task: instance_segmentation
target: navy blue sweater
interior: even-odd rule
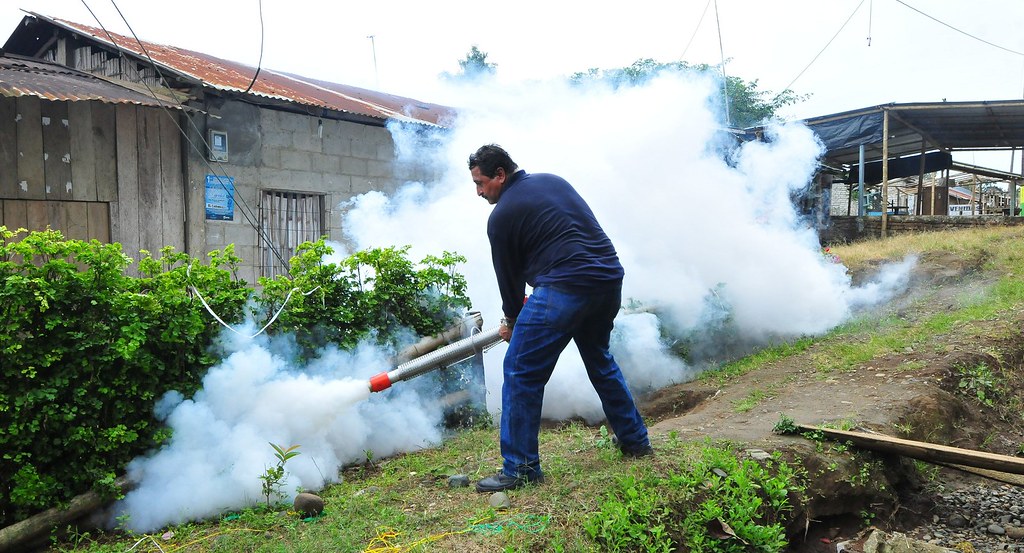
[[[549,286],[571,293],[587,293],[605,290],[621,285],[624,272],[612,243],[599,224],[589,206],[567,181],[555,175],[542,173],[532,174],[519,170],[505,183],[500,196],[488,220],[487,231],[491,246],[492,259],[506,316],[515,320],[522,308],[526,283],[533,287]]]

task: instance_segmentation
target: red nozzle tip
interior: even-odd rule
[[[387,372],[383,372],[372,377],[369,382],[371,392],[378,392],[390,387],[392,383],[391,382]]]

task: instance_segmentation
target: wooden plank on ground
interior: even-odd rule
[[[172,246],[179,252],[185,251],[184,192],[181,147],[181,138],[177,123],[173,118],[178,116],[177,111],[165,111],[159,114],[160,132],[161,187],[162,211],[163,244]]]
[[[17,112],[15,116],[18,153],[17,166],[17,177],[18,197],[24,199],[45,199],[45,191],[43,157],[43,137],[41,121],[40,98],[29,96],[22,96],[17,98],[16,105]]]
[[[800,430],[820,432],[829,438],[848,441],[859,447],[901,455],[930,462],[956,464],[1015,474],[1024,474],[1024,459],[1020,458],[923,442],[903,439],[880,434],[832,429],[808,425],[796,424]]]
[[[92,135],[94,143],[94,164],[96,192],[97,201],[113,202],[118,200],[118,184],[117,143],[115,105],[96,102],[91,102],[91,113]]]
[[[109,204],[102,202],[91,202],[87,204],[88,206],[88,238],[95,239],[103,243],[110,243],[110,213]]]
[[[82,201],[97,201],[96,184],[96,169],[95,140],[93,136],[92,109],[91,102],[77,101],[68,103],[68,111],[71,163],[71,178],[72,184],[71,199]]]
[[[17,125],[15,121],[16,113],[16,98],[0,97],[0,198],[15,198],[19,197],[17,183]]]
[[[111,234],[112,241],[121,243],[126,254],[137,260],[141,244],[139,232],[139,221],[138,140],[137,109],[135,105],[120,104],[116,108],[116,156],[118,201],[111,204]]]
[[[70,199],[72,186],[71,173],[70,139],[67,101],[42,101],[41,106],[41,115],[43,142],[44,180],[46,187],[46,198],[56,200]]]
[[[157,108],[139,108],[137,125],[138,133],[138,172],[139,194],[136,212],[139,218],[139,226],[141,246],[157,257],[163,245],[161,182],[160,181],[160,144],[159,119],[162,114]],[[121,202],[123,209],[126,202]]]

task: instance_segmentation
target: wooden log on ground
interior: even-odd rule
[[[827,437],[837,440],[848,441],[859,447],[879,451],[887,452],[930,462],[944,464],[955,464],[1014,474],[1024,474],[1024,459],[1015,457],[898,438],[880,434],[832,429],[809,425],[797,424],[796,427],[804,431],[820,432]]]
[[[91,491],[75,497],[69,503],[66,508],[52,508],[4,528],[0,530],[0,553],[26,551],[29,545],[47,537],[55,529],[60,529],[65,525],[73,522],[112,502],[95,492]],[[116,479],[115,484],[122,492],[127,492],[132,485],[126,476]]]

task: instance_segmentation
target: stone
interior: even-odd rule
[[[371,486],[357,491],[352,495],[355,497],[361,496],[365,494],[373,494],[381,490],[376,486]]]
[[[295,511],[299,513],[302,518],[309,518],[318,516],[324,511],[324,502],[322,498],[312,493],[304,492],[296,495],[293,505]]]
[[[495,492],[488,498],[489,505],[497,510],[507,510],[512,506],[509,498],[505,492]]]
[[[947,553],[946,548],[911,538],[903,534],[897,533],[890,534],[879,530],[874,530],[865,542],[863,548],[864,553]]]
[[[465,487],[469,486],[470,481],[468,476],[463,474],[456,474],[458,475],[453,475],[448,478],[448,487],[453,488]]]
[[[755,460],[762,461],[771,459],[771,455],[765,451],[761,449],[748,449],[747,452],[749,456]]]
[[[953,528],[963,528],[967,527],[969,523],[967,519],[962,515],[958,513],[949,516],[948,525]]]

